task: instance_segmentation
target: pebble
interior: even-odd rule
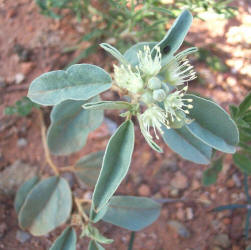
[[[222,234],[224,233],[220,234],[219,234],[215,236],[213,240],[213,244],[214,244],[221,247],[226,248],[228,249],[231,245],[231,242],[228,235],[226,234]]]
[[[21,65],[22,72],[25,76],[29,74],[33,69],[35,65],[34,64],[33,62],[23,62]]]
[[[178,208],[176,213],[177,219],[181,220],[182,221],[186,220],[185,219],[185,213],[183,208]]]
[[[199,189],[201,186],[200,182],[198,180],[194,179],[192,182],[192,183],[191,187],[193,191]]]
[[[237,174],[233,174],[233,179],[235,183],[235,184],[238,188],[242,186],[242,184]]]
[[[139,195],[144,196],[149,196],[151,193],[151,191],[148,185],[144,184],[143,184],[139,187],[138,191]]]
[[[193,209],[189,207],[187,208],[186,209],[186,216],[187,220],[192,220],[194,217]]]
[[[177,159],[173,157],[174,158],[169,158],[164,160],[162,164],[162,168],[163,168],[168,171],[175,172],[179,169],[178,168]]]
[[[165,187],[162,187],[160,191],[161,193],[164,197],[168,197],[169,195],[170,188],[167,186],[163,186]]]
[[[20,147],[24,147],[28,145],[26,144],[28,144],[26,139],[24,138],[19,138],[17,142],[17,146]]]
[[[181,223],[180,222],[175,220],[170,220],[172,221],[168,221],[168,223],[169,227],[175,231],[178,235],[184,238],[188,238],[192,235],[191,234],[187,228]]]
[[[188,178],[180,172],[177,172],[171,182],[171,184],[174,188],[179,189],[184,189],[188,187]]]
[[[179,190],[175,188],[173,188],[172,190],[171,188],[170,195],[171,197],[175,198],[179,196]]]
[[[20,73],[19,73],[15,75],[15,83],[18,84],[19,84],[23,82],[25,78],[24,74]]]
[[[18,230],[16,234],[16,238],[19,242],[24,243],[30,239],[31,237],[32,236],[28,233],[20,230]]]

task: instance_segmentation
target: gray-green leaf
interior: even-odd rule
[[[235,147],[239,141],[239,136],[238,129],[235,123],[227,113],[227,112],[215,103],[213,102],[194,95],[186,95],[186,98],[193,99],[193,109],[190,110],[189,117],[195,120],[191,124],[187,125],[187,127],[193,135],[211,147],[223,152],[230,153],[234,153],[236,149]]]
[[[49,250],[76,250],[76,248],[77,238],[76,233],[74,229],[70,227],[67,227],[63,232],[56,240]]]
[[[93,240],[92,239],[89,243],[88,250],[105,250],[105,248],[103,247],[95,241]]]
[[[82,181],[86,184],[92,187],[94,187],[98,178],[101,169],[104,153],[104,151],[100,151],[98,152],[92,153],[88,155],[83,157],[76,163],[75,168],[76,169],[75,173],[81,181]]]
[[[93,197],[93,203],[92,209],[98,212],[101,208],[105,206],[116,190],[126,175],[129,169],[130,164],[134,146],[134,126],[132,121],[128,120],[121,125],[110,139],[107,146],[102,166],[101,172],[94,190]]]
[[[57,227],[62,224],[69,218],[72,206],[72,199],[71,192],[70,188],[68,184],[63,178],[57,177],[50,177],[50,178],[40,181],[31,191],[27,196],[24,204],[19,212],[18,216],[19,224],[22,228],[30,231],[33,235],[37,236],[44,235],[48,233]]]
[[[126,196],[113,196],[108,204],[108,208],[106,213],[102,219],[104,221],[118,226],[132,231],[138,231],[143,229],[151,224],[159,217],[161,209],[161,205],[153,200],[149,198],[142,197]]]
[[[133,106],[130,103],[122,101],[101,101],[97,102],[89,102],[85,104],[82,106],[84,109],[91,110],[97,110],[102,109],[100,110],[106,109],[110,110],[119,109],[129,109]]]
[[[212,166],[204,171],[203,174],[202,182],[204,186],[208,186],[213,184],[217,181],[218,175],[222,169],[222,164],[223,158],[221,157],[212,163]]]
[[[186,126],[183,127],[179,129],[168,129],[163,126],[162,129],[164,131],[163,138],[166,144],[175,152],[184,158],[190,161],[200,164],[209,164],[210,162],[211,157],[212,153],[212,148],[207,145],[200,140],[195,137],[188,129]]]
[[[79,150],[85,145],[89,133],[99,127],[103,120],[103,110],[83,110],[82,105],[87,102],[83,101],[76,101],[68,100],[59,104],[54,107],[51,113],[51,124],[48,130],[47,139],[48,144],[50,151],[54,154],[59,155],[63,155],[70,154]],[[95,101],[100,99],[96,96],[89,101]]]
[[[36,176],[28,180],[21,186],[17,192],[15,199],[14,205],[15,207],[16,212],[19,213],[20,210],[24,203],[26,198],[29,193],[35,186],[39,181],[39,177]]]
[[[28,96],[33,102],[43,105],[55,105],[60,103],[66,100],[87,100],[109,89],[111,85],[112,80],[108,73],[101,68],[94,65],[86,64],[77,64],[71,66],[65,71],[61,70],[49,72],[41,75],[34,80],[29,87]]]

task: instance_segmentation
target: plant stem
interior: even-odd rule
[[[130,241],[129,240],[128,250],[133,250],[133,245],[135,237],[135,232],[131,232]]]
[[[55,174],[55,175],[59,175],[59,171],[57,167],[53,162],[51,158],[51,157],[47,143],[46,138],[46,127],[44,121],[43,115],[41,110],[38,109],[38,113],[40,122],[41,130],[42,141],[45,154],[46,161],[51,168]]]
[[[74,166],[65,166],[67,167],[62,167],[58,170],[61,172],[75,172],[75,170]]]
[[[88,222],[89,220],[88,216],[86,214],[83,209],[81,204],[82,202],[81,200],[75,197],[74,200],[76,204],[78,211],[80,215],[81,216],[82,216],[85,222]]]

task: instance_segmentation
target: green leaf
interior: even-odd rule
[[[121,63],[127,65],[125,64],[129,64],[128,63],[123,55],[115,48],[109,44],[105,43],[101,43],[100,46],[109,53],[113,56]]]
[[[168,31],[165,37],[156,45],[160,47],[161,52],[163,55],[163,57],[169,57],[171,56],[179,49],[183,42],[185,37],[186,36],[191,25],[192,21],[193,18],[191,14],[188,10],[184,10],[175,21],[172,26]],[[154,50],[152,50],[152,53],[154,53]]]
[[[104,153],[104,151],[100,151],[98,152],[92,153],[88,155],[83,157],[76,163],[75,168],[76,169],[75,173],[79,179],[89,186],[94,187],[98,178],[101,169]]]
[[[66,100],[87,100],[109,89],[111,85],[112,80],[108,73],[101,68],[94,65],[86,64],[78,64],[70,66],[66,71],[61,70],[54,71],[43,74],[35,79],[31,84],[28,93],[29,98],[36,103],[43,105],[55,105],[60,103]]]
[[[48,130],[47,139],[48,145],[50,150],[53,154],[60,155],[65,155],[70,154],[79,150],[85,145],[89,133],[94,130],[100,126],[103,120],[103,110],[83,110],[82,105],[87,102],[83,101],[76,101],[68,100],[59,104],[54,107],[51,113],[51,124]],[[100,99],[96,96],[89,101],[96,101]]]
[[[99,244],[95,241],[93,240],[92,239],[89,243],[88,250],[105,250],[105,248],[104,248]]]
[[[113,196],[108,204],[108,208],[106,213],[102,219],[104,221],[126,229],[133,231],[138,231],[143,229],[151,224],[159,217],[161,209],[161,205],[153,200],[149,198],[142,197],[126,196]]]
[[[97,212],[105,206],[116,190],[126,175],[129,169],[130,164],[134,146],[134,126],[132,121],[128,120],[121,125],[110,139],[107,146],[102,166],[101,172],[95,187],[93,195],[92,210]],[[96,218],[90,218],[93,220]]]
[[[168,129],[163,126],[162,129],[164,133],[163,138],[166,144],[175,152],[185,159],[199,164],[209,164],[210,162],[211,157],[212,153],[212,148],[207,145],[200,140],[195,137],[186,126],[183,127],[179,129]]]
[[[245,98],[241,104],[239,106],[239,114],[240,116],[244,115],[247,110],[251,107],[251,91]]]
[[[28,180],[21,186],[17,192],[15,199],[14,206],[15,206],[15,210],[18,214],[23,205],[27,196],[30,192],[35,186],[39,181],[39,177],[36,176]]]
[[[70,227],[67,227],[63,232],[56,240],[49,250],[76,250],[76,248],[77,238],[76,233],[74,229]]]
[[[204,186],[208,186],[213,184],[217,181],[218,175],[222,169],[222,164],[223,158],[221,157],[212,163],[212,166],[204,171],[203,174],[202,182]]]
[[[91,238],[93,240],[103,244],[109,244],[113,242],[113,240],[111,239],[109,239],[100,234],[99,230],[98,229],[94,227],[89,224],[84,228],[84,230],[81,235],[81,237],[85,236]]]
[[[125,59],[129,62],[128,63],[134,66],[138,65],[139,61],[138,62],[137,52],[138,54],[139,50],[143,50],[144,46],[149,46],[151,50],[157,43],[158,42],[141,42],[139,43],[138,43],[129,48],[124,54]]]
[[[51,177],[46,179],[39,182],[31,191],[27,196],[24,204],[19,212],[18,217],[20,227],[25,230],[29,230],[32,235],[39,236],[44,235],[48,233],[65,222],[69,218],[72,206],[72,199],[71,192],[70,188],[68,184],[63,178],[57,177]]]
[[[236,152],[233,156],[233,159],[235,164],[241,171],[241,172],[245,173],[249,175],[251,175],[251,161],[247,156],[237,153]]]
[[[195,120],[191,124],[187,125],[187,127],[193,135],[211,147],[223,152],[228,153],[234,153],[236,149],[235,145],[236,146],[239,142],[239,134],[238,129],[235,123],[227,113],[219,106],[213,102],[194,95],[186,95],[186,98],[193,99],[193,109],[190,110],[189,117]]]
[[[89,109],[93,110],[104,109],[112,110],[115,109],[128,109],[132,108],[132,105],[130,103],[122,101],[101,101],[97,102],[89,102],[83,105],[82,107],[85,109],[89,110]]]

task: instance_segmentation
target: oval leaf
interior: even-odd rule
[[[92,239],[89,243],[88,250],[105,250],[105,248],[104,248],[99,244],[95,241],[93,240]]]
[[[164,127],[162,127],[163,133],[164,131],[163,138],[166,144],[175,152],[185,159],[200,164],[209,164],[210,162],[211,157],[212,153],[212,148],[207,145],[198,139],[197,139],[185,126],[180,129],[168,129]]]
[[[97,212],[103,207],[105,206],[116,190],[126,175],[129,169],[130,164],[134,146],[134,126],[131,120],[128,120],[121,125],[110,139],[107,146],[102,166],[101,172],[94,190],[93,197],[92,208]]]
[[[203,174],[202,182],[204,186],[208,186],[213,184],[217,181],[218,175],[222,169],[222,163],[223,159],[222,157],[212,163],[212,166],[204,171]]]
[[[194,95],[186,95],[186,98],[193,99],[193,109],[190,110],[189,116],[194,120],[191,124],[187,125],[188,128],[192,134],[202,141],[207,144],[211,147],[223,152],[230,153],[234,153],[236,149],[235,148],[239,141],[239,136],[238,129],[236,125],[229,115],[219,106],[213,102]]]
[[[111,85],[112,80],[108,73],[101,68],[94,65],[86,64],[78,64],[70,66],[66,71],[61,70],[54,71],[43,74],[35,79],[31,84],[28,93],[28,97],[34,102],[43,105],[55,105],[60,103],[66,100],[87,100],[109,89]]]
[[[122,101],[101,101],[99,102],[89,102],[83,105],[82,107],[85,109],[97,110],[102,109],[114,110],[115,109],[129,109],[133,106],[130,103]]]
[[[98,178],[101,169],[104,153],[104,151],[100,151],[98,152],[92,153],[88,155],[83,157],[76,163],[75,168],[76,169],[75,173],[79,179],[89,186],[94,187]]]
[[[57,227],[65,222],[69,217],[71,211],[72,205],[72,199],[71,192],[70,188],[68,184],[63,178],[57,177],[51,177],[39,182],[32,190],[28,195],[18,215],[19,225],[24,229],[30,230],[31,234],[38,236],[43,235],[48,233]]]
[[[108,204],[108,209],[106,213],[102,219],[104,221],[126,229],[133,231],[138,231],[143,229],[151,224],[159,217],[161,209],[161,205],[153,200],[149,198],[142,197],[126,196],[113,196]]]
[[[14,205],[15,207],[16,212],[19,213],[20,210],[24,203],[26,198],[29,193],[35,186],[39,181],[39,177],[36,176],[28,180],[21,186],[17,192],[15,199]]]
[[[241,172],[245,173],[249,175],[251,175],[251,161],[247,156],[237,153],[233,155],[233,159],[235,164],[241,171]]]
[[[167,60],[163,57],[167,57],[166,58],[171,56],[179,49],[183,42],[185,37],[187,34],[192,22],[193,18],[191,14],[188,10],[184,10],[175,21],[172,26],[168,31],[165,37],[156,45],[160,47],[160,48],[164,61]],[[154,50],[152,50],[152,53],[154,53]]]
[[[53,154],[59,155],[63,155],[70,154],[79,150],[85,145],[89,133],[94,130],[100,126],[103,120],[103,110],[83,110],[82,105],[86,102],[82,101],[76,101],[68,100],[59,104],[54,107],[51,113],[51,124],[48,130],[47,138],[48,146],[50,150]],[[94,101],[100,98],[96,97],[90,100]]]
[[[56,240],[49,250],[76,250],[76,248],[77,238],[76,233],[74,229],[70,227],[67,227],[63,232]]]

